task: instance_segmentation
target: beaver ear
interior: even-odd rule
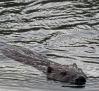
[[[73,67],[78,68],[76,64],[77,63],[73,63]]]
[[[52,73],[52,72],[54,69],[52,67],[48,66],[47,69],[47,73]]]

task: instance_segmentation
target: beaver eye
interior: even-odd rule
[[[61,75],[65,76],[67,73],[65,72],[61,72]]]

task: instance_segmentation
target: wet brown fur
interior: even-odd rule
[[[9,45],[7,44],[5,44],[2,50],[3,54],[8,57],[13,59],[19,62],[21,62],[25,64],[30,65],[45,73],[47,78],[49,79],[58,80],[56,81],[68,82],[73,83],[75,82],[75,78],[76,79],[80,76],[84,76],[82,77],[86,78],[86,76],[83,72],[82,69],[78,68],[76,64],[75,63],[71,65],[62,65],[55,62],[49,60],[45,57],[42,55],[35,52],[22,47]]]

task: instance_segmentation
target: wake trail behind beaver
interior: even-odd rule
[[[4,46],[2,50],[3,54],[8,57],[13,59],[19,62],[23,62],[22,63],[30,65],[37,68],[39,70],[43,71],[43,73],[46,69],[46,67],[52,64],[54,64],[54,62],[50,61],[45,57],[42,55],[35,52],[22,47],[9,45],[8,44],[4,45],[3,43]]]

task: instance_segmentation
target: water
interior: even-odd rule
[[[78,90],[87,91],[87,90],[92,91],[99,90],[99,1],[97,0],[0,0],[0,42],[3,42],[8,44],[22,46],[29,49],[45,55],[49,59],[62,64],[68,64],[75,63],[79,66],[78,67],[82,68],[85,73],[88,77],[85,87],[79,88],[73,88],[76,86],[69,87],[69,83],[65,84],[60,82],[48,81],[43,73],[30,66],[24,65],[6,57],[0,52],[0,89],[3,91],[20,91],[18,90],[25,91],[31,91],[35,90],[40,91],[44,90],[47,91],[54,91],[59,90],[64,91],[68,90],[69,91],[76,91]],[[1,46],[0,46],[1,49],[3,47]]]

